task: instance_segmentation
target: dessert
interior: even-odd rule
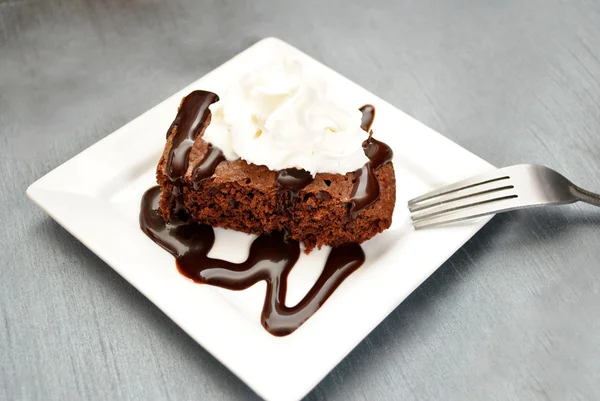
[[[391,148],[373,138],[371,127],[375,113],[374,106],[366,105],[360,108],[340,106],[329,99],[323,81],[304,76],[298,63],[286,62],[279,65],[268,66],[242,79],[221,101],[216,93],[199,90],[193,91],[182,100],[176,117],[167,133],[167,142],[157,169],[158,186],[150,189],[143,195],[140,214],[140,228],[154,241],[174,256],[180,273],[196,282],[214,285],[233,290],[243,290],[263,280],[268,283],[261,318],[262,324],[272,335],[289,335],[318,310],[344,279],[364,263],[365,256],[360,244],[390,226],[395,202],[395,181]],[[305,246],[305,253],[326,244],[333,247],[318,279],[302,300],[292,307],[285,305],[287,278],[299,257],[301,241]],[[213,225],[259,235],[252,244],[247,260],[239,264],[208,257],[215,240]]]
[[[217,94],[196,90],[183,99],[177,116],[169,130],[167,142],[157,170],[157,180],[163,192],[160,206],[163,217],[169,222],[178,212],[197,222],[260,235],[285,229],[293,239],[303,242],[307,252],[322,245],[337,246],[349,242],[361,243],[390,227],[395,200],[395,180],[390,148],[368,135],[375,111],[372,106],[364,106],[362,112],[353,107],[354,115],[344,115],[348,111],[336,107],[313,92],[318,83],[297,88],[284,77],[277,77],[285,67],[240,84],[252,87],[246,93],[259,86],[263,93],[253,97],[239,91],[220,102]],[[273,88],[264,83],[264,75],[271,76],[278,87]]]

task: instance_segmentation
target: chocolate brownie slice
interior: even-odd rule
[[[204,224],[257,234],[286,230],[293,238],[304,242],[307,252],[322,245],[337,246],[350,242],[362,243],[391,226],[396,193],[394,170],[391,161],[391,150],[386,145],[371,138],[363,145],[370,162],[361,169],[345,174],[318,174],[313,178],[302,170],[289,169],[281,171],[271,171],[265,166],[250,164],[243,160],[227,161],[219,150],[203,140],[203,134],[211,119],[210,104],[219,100],[212,92],[195,91],[183,99],[176,118],[168,132],[166,145],[157,169],[157,179],[163,193],[160,204],[161,212],[165,220],[190,219]]]

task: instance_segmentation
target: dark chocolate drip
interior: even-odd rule
[[[364,131],[369,132],[371,131],[371,127],[375,118],[375,107],[369,104],[363,106],[359,109],[362,113],[362,116],[361,127]]]
[[[200,185],[201,181],[213,175],[218,164],[225,160],[223,153],[219,148],[215,147],[211,144],[208,144],[208,147],[206,155],[200,164],[193,169],[192,178],[194,189],[198,190]]]
[[[178,113],[167,133],[167,138],[175,131],[172,141],[172,145],[167,158],[166,171],[168,177],[174,185],[172,193],[173,215],[183,221],[187,220],[187,214],[184,207],[182,181],[188,166],[190,153],[197,135],[210,123],[211,115],[209,105],[219,100],[218,96],[212,92],[197,90],[187,95],[183,100],[179,108]],[[212,167],[212,159],[208,160],[214,153],[209,145],[207,156],[193,172],[199,176]],[[211,168],[213,172],[216,165]]]
[[[180,221],[164,222],[158,209],[161,192],[159,187],[153,187],[146,192],[142,198],[140,216],[140,226],[144,233],[160,246],[176,257],[178,269],[185,276],[199,283],[205,283],[233,290],[243,290],[264,279],[268,285],[261,318],[261,322],[268,332],[276,336],[284,336],[293,332],[316,312],[343,281],[348,276],[364,263],[365,257],[360,245],[351,243],[332,249],[322,272],[314,285],[300,302],[293,307],[287,307],[285,303],[288,275],[299,258],[300,252],[299,242],[290,238],[284,232],[276,232],[269,235],[261,235],[253,241],[247,260],[239,264],[207,257],[213,245],[215,237],[212,227],[195,223],[185,223]]]
[[[278,188],[278,192],[277,197],[278,207],[280,210],[293,207],[297,199],[299,192],[310,183],[314,180],[312,176],[307,170],[292,168],[281,170],[279,170],[276,175],[276,180]]]
[[[351,195],[351,204],[350,213],[352,218],[356,218],[360,211],[376,202],[380,196],[380,186],[375,173],[380,167],[391,161],[393,156],[393,152],[387,144],[376,140],[370,136],[368,140],[363,143],[363,147],[365,154],[369,160],[362,168],[355,171],[355,183]],[[359,108],[363,114],[362,123],[361,127],[366,131],[370,131],[371,126],[375,115],[375,108],[369,104]]]
[[[181,255],[190,252],[207,252],[211,249],[214,242],[214,232],[212,227],[195,223],[183,221],[176,218],[172,218],[170,223],[165,222],[159,210],[159,202],[161,195],[161,187],[155,186],[146,191],[142,198],[139,221],[142,231],[155,242],[174,256]]]
[[[278,171],[276,179],[279,187],[283,189],[297,192],[301,190],[313,180],[312,175],[308,171],[300,169],[292,168],[282,170]]]
[[[285,302],[287,279],[291,269],[283,271],[281,276],[272,276],[272,285],[268,286],[268,290],[261,321],[264,327],[271,333],[278,336],[284,336],[290,334],[312,316],[326,301],[343,281],[363,264],[365,260],[365,255],[360,245],[356,243],[346,243],[331,250],[323,270],[315,283],[301,301],[293,307],[286,307]]]
[[[369,162],[367,162],[362,168],[355,171],[355,183],[351,193],[351,202],[350,213],[352,220],[357,217],[359,212],[379,199],[380,191],[379,183]]]
[[[183,222],[187,221],[189,217],[186,210],[185,210],[183,193],[182,192],[183,190],[181,186],[174,186],[171,195],[172,213],[172,217]]]
[[[366,156],[369,158],[369,162],[373,170],[377,170],[378,169],[392,160],[393,156],[393,152],[391,148],[386,144],[373,138],[371,138],[363,144],[363,148]]]
[[[167,174],[171,181],[176,182],[182,179],[187,169],[189,160],[189,155],[196,137],[201,130],[207,126],[210,121],[211,113],[208,107],[219,100],[218,96],[212,92],[197,90],[192,92],[184,98],[181,104],[177,115],[167,133],[167,137],[175,130],[176,132],[172,140],[172,145],[168,156],[166,170]]]

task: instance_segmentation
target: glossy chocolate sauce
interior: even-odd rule
[[[293,208],[298,196],[300,190],[301,190],[314,180],[312,176],[307,170],[292,168],[279,170],[276,175],[276,180],[278,188],[277,201],[278,209],[281,210],[289,209]]]
[[[219,100],[218,96],[212,92],[197,90],[192,92],[184,98],[181,104],[177,115],[167,133],[167,138],[173,130],[177,131],[172,140],[172,144],[167,161],[167,174],[172,183],[182,179],[187,170],[189,162],[189,155],[197,135],[209,124],[211,116],[209,106]]]
[[[192,92],[184,98],[180,106],[176,117],[167,132],[167,139],[174,130],[176,132],[172,139],[172,144],[167,159],[166,172],[174,187],[172,193],[173,213],[178,219],[183,220],[187,218],[183,202],[182,193],[183,178],[188,168],[190,154],[195,140],[199,133],[210,123],[211,113],[209,106],[219,100],[218,96],[212,92],[197,90]],[[204,159],[194,170],[192,174],[195,187],[203,179],[213,174],[216,167],[220,161],[225,160],[220,150],[209,145],[208,152]]]
[[[364,263],[365,257],[360,245],[351,243],[332,249],[322,273],[313,286],[299,303],[292,307],[286,306],[287,279],[300,254],[299,242],[290,238],[283,232],[276,232],[269,235],[261,235],[252,243],[247,260],[241,263],[232,263],[224,260],[211,258],[207,256],[213,246],[215,238],[213,228],[207,225],[177,221],[165,223],[158,209],[161,192],[159,187],[153,187],[144,194],[141,204],[140,219],[141,229],[155,242],[176,257],[177,267],[182,274],[196,282],[209,284],[233,290],[243,290],[264,279],[268,285],[260,321],[267,331],[276,336],[284,336],[293,332],[317,311],[347,276],[353,272]]]
[[[213,175],[218,164],[226,159],[223,153],[219,148],[215,147],[211,144],[208,144],[208,149],[206,155],[202,161],[195,167],[192,173],[192,180],[194,187],[194,189],[198,190],[202,181],[203,180]]]
[[[190,152],[196,138],[209,123],[211,118],[210,105],[219,100],[216,94],[204,91],[194,91],[183,100],[176,118],[170,128],[167,137],[175,130],[171,149],[168,155],[166,170],[169,178],[174,185],[173,194],[174,214],[171,222],[164,222],[159,210],[160,188],[154,187],[148,190],[141,199],[140,224],[142,231],[155,242],[174,256],[180,273],[196,282],[209,284],[233,290],[243,290],[262,280],[267,282],[267,290],[261,318],[262,325],[274,336],[284,336],[293,332],[317,311],[347,276],[353,272],[364,263],[365,257],[360,245],[353,243],[345,244],[331,250],[321,275],[302,300],[293,307],[286,306],[287,279],[300,254],[300,243],[290,238],[284,231],[259,236],[252,243],[247,261],[236,263],[207,257],[215,241],[214,229],[209,226],[189,221],[184,209],[181,194],[184,176],[188,168]],[[355,218],[358,212],[379,199],[379,184],[375,175],[376,170],[392,159],[392,151],[388,146],[370,136],[364,143],[363,148],[370,162],[355,172],[356,180],[351,197],[351,217]],[[288,208],[293,206],[301,190],[313,180],[311,174],[305,170],[291,168],[276,172],[279,207]],[[192,171],[192,182],[197,190],[201,181],[213,175],[218,164],[225,159],[221,150],[209,144],[205,157]],[[371,127],[375,114],[375,108],[369,104],[360,109],[363,114],[361,127],[372,135]]]
[[[357,217],[359,212],[377,201],[380,196],[380,186],[375,173],[379,168],[392,160],[393,152],[388,145],[372,138],[372,132],[371,128],[375,115],[375,108],[371,105],[366,105],[360,108],[362,114],[362,119],[361,128],[370,133],[369,138],[363,143],[363,147],[365,154],[369,160],[364,166],[355,171],[355,183],[351,195],[350,215],[353,219]]]
[[[375,118],[375,107],[369,104],[367,104],[358,109],[362,112],[362,116],[361,127],[364,131],[371,133],[371,127]]]

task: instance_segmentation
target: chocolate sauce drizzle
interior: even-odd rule
[[[274,336],[283,336],[292,333],[317,311],[341,283],[348,276],[364,263],[365,255],[359,244],[347,243],[331,250],[321,275],[302,300],[293,307],[286,306],[287,279],[300,254],[300,243],[290,238],[284,231],[258,236],[252,244],[247,260],[239,264],[208,257],[215,240],[214,229],[209,226],[189,221],[182,202],[183,179],[188,167],[190,153],[195,140],[211,121],[210,105],[220,99],[215,93],[204,91],[194,91],[184,98],[177,115],[166,136],[175,131],[167,161],[166,172],[174,187],[172,192],[174,209],[170,223],[164,221],[159,211],[160,187],[150,188],[142,198],[140,217],[140,227],[145,234],[175,257],[180,273],[198,283],[205,283],[233,290],[243,290],[263,280],[268,284],[260,322]],[[375,171],[391,160],[393,153],[387,145],[372,138],[371,128],[375,114],[375,108],[369,104],[361,107],[362,117],[361,128],[371,134],[362,145],[369,162],[355,173],[356,180],[351,195],[351,217],[356,219],[358,212],[379,200],[380,190]],[[293,206],[301,190],[314,180],[311,174],[304,170],[291,168],[277,172],[278,206],[285,209]],[[201,181],[212,176],[218,164],[225,159],[221,150],[209,144],[205,157],[192,171],[192,181],[195,189],[199,189]]]
[[[213,175],[215,171],[218,164],[225,160],[223,153],[219,148],[215,147],[211,144],[208,144],[208,147],[206,155],[202,161],[195,167],[192,173],[192,180],[194,189],[198,190],[202,181],[208,178]]]
[[[161,192],[159,187],[153,187],[146,192],[142,198],[140,215],[140,226],[144,233],[175,257],[180,273],[198,283],[205,283],[233,290],[244,290],[264,279],[268,285],[260,321],[267,331],[276,336],[284,336],[292,333],[316,312],[343,281],[348,276],[364,263],[365,257],[360,245],[352,243],[345,244],[332,250],[321,274],[313,286],[299,303],[292,307],[286,306],[287,279],[300,254],[299,242],[290,238],[283,232],[277,232],[267,235],[262,235],[255,239],[251,246],[247,260],[241,263],[232,263],[224,260],[211,258],[207,256],[213,246],[215,238],[213,228],[207,225],[174,221],[167,223],[163,220],[158,208]]]
[[[375,118],[375,108],[373,105],[367,104],[358,109],[362,112],[362,116],[361,127],[364,131],[371,133],[371,127]]]
[[[184,98],[181,104],[177,115],[167,133],[167,138],[174,129],[176,132],[172,140],[172,145],[168,156],[166,172],[172,183],[182,179],[187,170],[189,162],[189,157],[192,147],[197,136],[210,122],[211,114],[209,106],[219,100],[218,96],[212,92],[197,90],[192,92]]]
[[[392,160],[393,152],[388,145],[372,138],[372,133],[371,127],[375,117],[375,109],[373,105],[368,104],[363,106],[359,109],[362,113],[362,117],[361,128],[369,133],[369,137],[363,144],[363,149],[369,161],[362,167],[355,171],[355,184],[351,193],[351,198],[350,215],[353,219],[357,217],[359,212],[377,201],[380,196],[380,186],[375,173],[379,168]]]
[[[307,170],[292,168],[278,170],[276,177],[276,181],[278,186],[277,203],[278,210],[292,209],[297,199],[299,192],[310,183],[314,180],[312,176]]]
[[[363,143],[363,147],[365,154],[369,160],[362,168],[355,171],[355,177],[356,181],[351,194],[351,205],[350,210],[351,218],[356,218],[359,212],[377,201],[380,196],[380,185],[375,173],[379,168],[392,160],[393,152],[388,145],[371,137]]]
[[[167,139],[174,130],[171,148],[167,157],[166,172],[168,177],[174,186],[172,193],[173,213],[179,219],[183,221],[187,220],[183,199],[183,178],[187,170],[191,151],[196,138],[208,125],[211,119],[211,113],[209,106],[220,99],[217,95],[209,91],[196,90],[187,95],[183,100],[180,106],[176,117],[167,132]],[[211,176],[219,163],[225,159],[221,150],[209,144],[206,156],[192,172],[192,180],[196,189],[202,180]]]

